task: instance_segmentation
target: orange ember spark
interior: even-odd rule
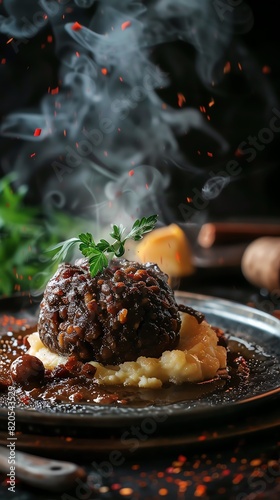
[[[197,497],[201,497],[205,495],[206,491],[206,486],[201,484],[199,484],[196,488],[195,493],[194,491],[194,496]]]
[[[231,65],[229,61],[227,62],[226,63],[224,67],[224,74],[229,73],[231,70]]]
[[[238,62],[238,66],[239,70],[242,70],[242,66],[240,62]]]
[[[50,90],[51,95],[54,95],[59,93],[59,87],[58,86],[55,88]]]
[[[52,35],[48,35],[47,37],[47,41],[48,43],[52,43],[53,39],[53,36]]]
[[[107,68],[103,68],[102,67],[101,72],[103,75],[107,75],[108,73],[108,72]]]
[[[213,153],[209,152],[207,152],[207,156],[212,157],[213,157]]]
[[[82,25],[80,23],[76,22],[71,26],[71,29],[74,31],[78,31],[82,29]]]
[[[40,136],[42,131],[42,129],[40,128],[36,128],[33,135],[36,137]]]
[[[16,318],[13,316],[9,316],[4,314],[1,319],[1,326],[5,326],[3,327],[15,325],[18,326],[23,326],[27,324],[27,319],[20,319]]]
[[[186,199],[188,203],[191,203],[193,201],[191,197],[187,197]]]
[[[234,152],[235,156],[239,157],[243,155],[243,151],[240,149],[236,149],[235,154]]]
[[[239,473],[240,474],[238,474],[233,478],[232,483],[235,484],[239,484],[242,480],[244,476],[243,475]]]
[[[178,101],[178,106],[181,107],[184,105],[182,104],[186,102],[186,100],[185,96],[181,93],[177,93]]]
[[[212,107],[213,106],[215,102],[213,98],[212,98],[208,105],[210,107]]]
[[[198,441],[205,441],[206,440],[206,436],[205,435],[201,435],[198,437]]]
[[[266,66],[263,66],[262,71],[263,74],[267,74],[271,73],[271,69],[268,65],[264,65]]]
[[[135,170],[130,170],[129,172],[129,176],[133,176],[135,172],[133,171]]]
[[[126,21],[122,23],[121,28],[123,30],[124,30],[131,26],[131,21]]]
[[[181,261],[181,257],[179,252],[177,252],[176,251],[175,256],[176,261],[180,263]]]
[[[14,39],[13,37],[9,39],[6,43],[7,44],[11,43]]]

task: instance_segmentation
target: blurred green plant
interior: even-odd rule
[[[14,189],[15,176],[11,174],[0,179],[0,295],[9,295],[19,292],[31,292],[40,293],[48,280],[56,270],[57,264],[52,261],[47,251],[51,246],[57,244],[63,239],[80,232],[84,227],[88,227],[89,222],[57,210],[52,210],[45,214],[42,207],[29,206],[25,201],[28,188],[24,185]]]

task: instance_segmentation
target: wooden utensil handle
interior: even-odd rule
[[[280,224],[272,223],[252,223],[230,222],[210,222],[202,225],[202,226],[198,234],[197,240],[200,246],[204,248],[209,248],[214,245],[225,244],[229,244],[237,242],[246,241],[250,242],[259,237],[266,236],[280,236]]]

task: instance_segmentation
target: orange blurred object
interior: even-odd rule
[[[192,261],[192,252],[187,238],[183,230],[177,224],[173,224],[156,229],[145,235],[145,236],[136,247],[136,256],[138,261],[143,263],[150,262],[156,263],[160,268],[164,272],[170,277],[180,277],[189,275],[194,272],[194,267]]]

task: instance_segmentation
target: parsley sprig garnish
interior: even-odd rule
[[[138,241],[143,238],[144,234],[153,230],[157,221],[157,215],[153,215],[148,217],[144,217],[135,221],[130,231],[126,235],[126,229],[122,224],[118,225],[113,224],[111,227],[112,229],[110,235],[115,240],[111,243],[104,239],[101,239],[97,244],[94,240],[92,234],[88,233],[82,233],[76,238],[72,238],[58,244],[51,248],[52,251],[58,250],[52,258],[58,261],[65,260],[70,248],[79,242],[79,249],[84,256],[88,259],[89,263],[91,276],[93,277],[100,271],[108,265],[113,256],[120,257],[125,254],[125,244],[128,239]]]

